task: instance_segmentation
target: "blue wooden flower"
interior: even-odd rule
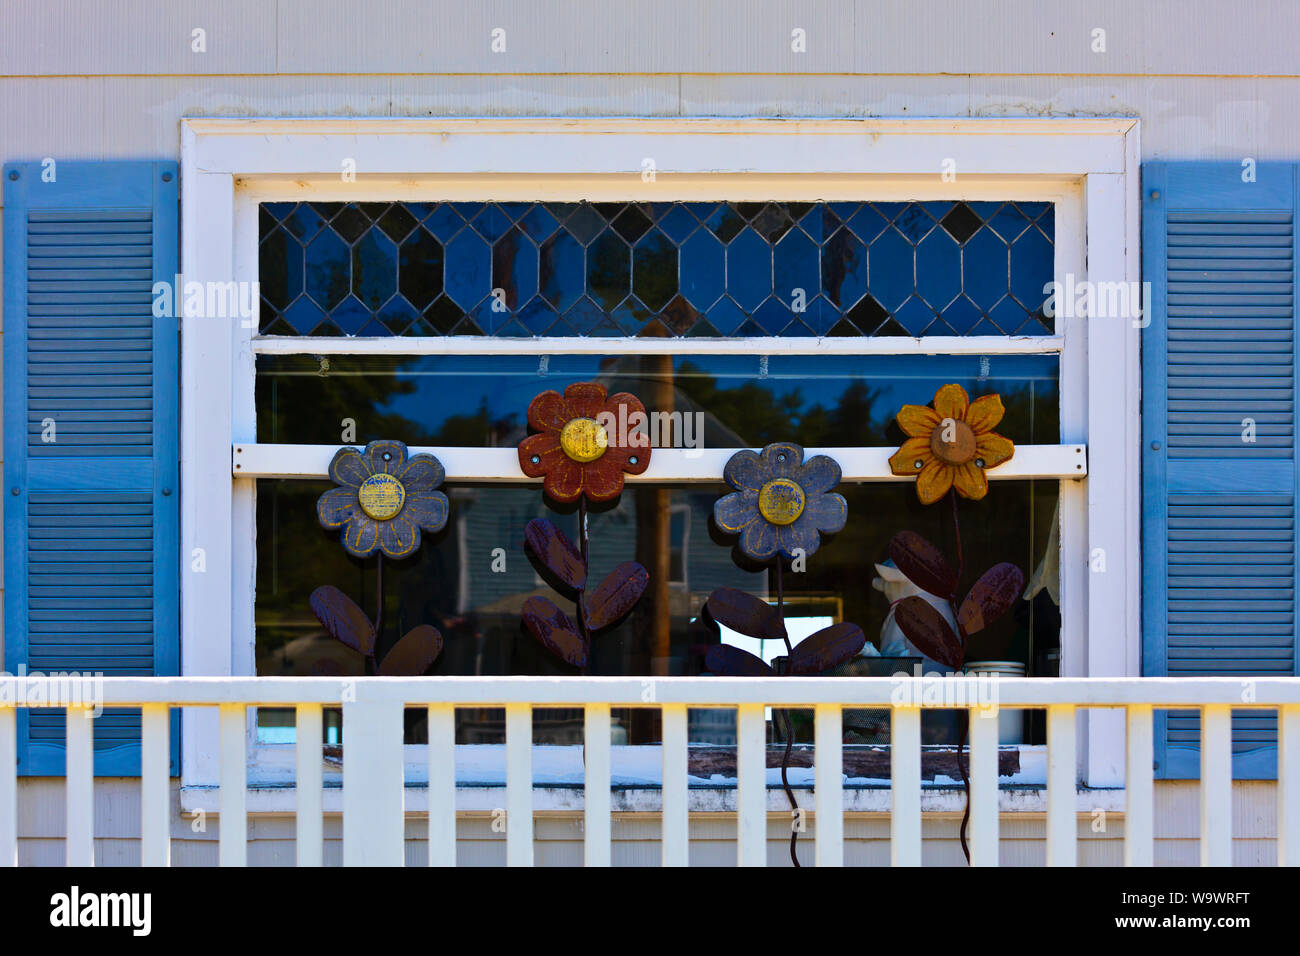
[[[797,550],[808,556],[819,548],[821,534],[842,531],[847,519],[847,503],[843,496],[831,491],[841,479],[841,469],[833,459],[819,454],[804,462],[804,448],[792,443],[772,443],[760,452],[742,450],[729,459],[724,470],[724,478],[736,491],[719,499],[714,506],[714,520],[723,532],[740,535],[739,549],[754,560],[765,561],[778,554],[792,560]]]
[[[338,450],[329,467],[329,476],[339,486],[323,494],[318,501],[318,519],[326,529],[343,529],[342,542],[347,552],[358,557],[367,557],[380,550],[390,558],[405,558],[419,548],[421,529],[435,533],[445,526],[449,511],[448,497],[436,489],[442,484],[445,473],[442,465],[434,456],[426,454],[408,455],[406,445],[400,441],[382,440],[369,443],[362,453],[349,446]]]

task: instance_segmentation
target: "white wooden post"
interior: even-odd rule
[[[588,703],[585,709],[584,745],[585,749],[584,826],[584,863],[590,867],[609,867],[611,863],[611,840],[610,749],[611,715],[609,705]]]
[[[1060,705],[1047,708],[1048,769],[1047,774],[1047,865],[1052,866],[1073,867],[1077,865],[1077,815],[1076,710],[1073,705]]]
[[[684,867],[689,865],[688,766],[688,710],[685,704],[665,704],[662,708],[662,774],[661,841],[662,863],[663,867]]]
[[[93,811],[93,729],[92,708],[84,706],[69,706],[66,710],[67,743],[65,776],[66,798],[66,866],[94,866]]]
[[[737,719],[737,825],[738,861],[740,866],[765,866],[767,854],[766,841],[766,729],[763,704],[739,704]]]
[[[842,717],[840,704],[818,704],[815,709],[815,848],[816,865],[820,867],[842,867],[844,863],[843,843],[844,825],[842,738]]]
[[[343,853],[345,866],[403,866],[405,861],[404,846],[405,825],[404,806],[403,701],[378,697],[369,698],[358,689],[359,700],[343,703]]]
[[[428,825],[429,865],[440,867],[456,866],[456,828],[455,715],[454,704],[429,705],[427,718],[428,730]]]
[[[323,800],[322,783],[323,707],[319,704],[298,704],[296,708],[296,862],[299,867],[319,867],[323,865]]]
[[[971,866],[997,866],[999,862],[998,775],[998,722],[996,708],[969,708],[970,744],[970,818],[969,845]]]
[[[1126,807],[1124,849],[1124,864],[1130,867],[1149,867],[1153,865],[1154,786],[1153,779],[1154,748],[1153,741],[1153,707],[1145,704],[1131,704],[1126,708],[1127,748],[1125,785],[1126,793]]]
[[[507,779],[506,808],[507,866],[534,866],[534,835],[532,799],[532,722],[531,705],[523,702],[506,705],[506,743]]]
[[[170,865],[170,819],[169,794],[170,760],[169,735],[170,707],[165,704],[147,704],[142,707],[141,799],[141,864],[147,867],[165,867]]]
[[[17,866],[17,839],[16,712],[13,708],[0,706],[0,866]]]
[[[219,815],[219,865],[241,867],[247,864],[246,778],[245,738],[246,734],[246,706],[242,703],[219,704],[220,770]]]
[[[1278,840],[1277,857],[1278,866],[1300,866],[1300,805],[1296,805],[1300,798],[1300,704],[1278,707],[1279,756],[1277,796]]]
[[[891,866],[920,866],[922,845],[921,786],[921,709],[916,707],[893,707],[891,713]]]
[[[1201,866],[1226,867],[1232,865],[1232,771],[1231,748],[1231,709],[1228,704],[1206,705],[1202,710],[1202,741],[1200,774],[1201,804]]]

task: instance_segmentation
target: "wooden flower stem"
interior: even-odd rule
[[[785,748],[781,765],[781,775],[783,788],[787,796],[792,811],[797,811],[798,805],[788,780],[788,770],[793,744],[793,725],[791,717],[786,710],[777,711],[781,718],[785,740]],[[788,668],[792,653],[792,645],[784,628],[783,562],[779,553],[776,560],[777,611],[783,626],[783,639],[786,647]],[[790,855],[794,867],[801,867],[796,850],[798,831],[796,827],[792,826],[790,846]]]
[[[368,662],[372,673],[377,673],[377,659],[376,654],[380,640],[383,620],[384,597],[383,578],[383,552],[381,549],[377,554],[377,609],[374,623],[375,639]]]
[[[579,496],[579,533],[580,551],[584,569],[584,578],[583,587],[577,595],[577,615],[580,634],[586,650],[585,662],[579,673],[585,676],[589,671],[591,651],[591,639],[588,629],[584,599],[587,582],[586,577],[590,574],[589,561],[588,521],[586,495]]]

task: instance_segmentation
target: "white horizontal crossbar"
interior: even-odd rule
[[[315,479],[327,477],[329,463],[340,445],[236,444],[232,449],[232,474],[239,478],[286,478]],[[499,483],[538,483],[541,479],[530,479],[520,471],[516,448],[428,447],[410,447],[410,453],[432,453],[443,464],[448,480]],[[725,464],[740,448],[712,449],[653,449],[649,468],[639,476],[627,475],[627,481],[635,483],[708,483],[721,481]],[[1013,459],[986,472],[991,480],[1083,478],[1088,473],[1085,445],[1027,445],[1017,447]],[[912,478],[891,475],[888,458],[898,450],[893,446],[865,448],[806,448],[807,457],[824,453],[840,463],[844,481],[908,481]]]
[[[799,707],[831,703],[853,708],[902,706],[928,708],[981,707],[1033,708],[1060,705],[1115,707],[1138,705],[1182,709],[1218,704],[1244,709],[1274,708],[1284,704],[1300,704],[1300,678],[1145,678],[837,677],[480,677],[108,677],[83,679],[56,676],[0,678],[0,712],[11,707],[63,707],[78,692],[85,705],[124,706],[165,703],[175,706],[238,704],[262,706],[290,706],[300,703],[338,704],[344,701],[400,701],[406,705],[504,706],[513,702],[548,707],[602,703],[617,707],[641,707],[677,703],[700,707],[726,707],[741,704]]]
[[[991,355],[1060,354],[1065,346],[1062,336],[956,336],[806,337],[704,338],[506,337],[456,336],[422,337],[340,337],[260,336],[252,338],[253,353],[272,355],[491,355],[636,354],[659,355]]]

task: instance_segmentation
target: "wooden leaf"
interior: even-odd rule
[[[756,655],[730,645],[718,644],[710,647],[705,656],[706,670],[720,676],[771,676],[775,673],[769,665]]]
[[[594,631],[610,626],[631,611],[648,586],[649,574],[643,566],[633,560],[620,564],[602,580],[598,587],[583,597],[588,629]]]
[[[587,657],[586,646],[576,626],[554,603],[543,597],[535,596],[527,599],[523,607],[523,620],[526,627],[540,643],[562,660],[578,668],[585,666]]]
[[[424,674],[440,654],[443,648],[443,639],[439,631],[431,625],[419,625],[409,631],[389,650],[378,667],[378,675],[383,676],[419,676]]]
[[[553,523],[545,519],[537,518],[529,522],[525,530],[526,544],[544,566],[566,587],[575,591],[581,590],[586,582],[587,569],[579,550]]]
[[[313,591],[309,599],[310,607],[327,631],[340,642],[367,657],[373,656],[376,635],[373,625],[367,615],[348,597],[335,586],[322,586]]]
[[[741,634],[758,639],[783,639],[786,633],[782,617],[776,608],[748,593],[733,588],[719,588],[712,592],[706,602],[706,608],[710,616],[717,622]]]
[[[1001,563],[991,568],[975,583],[961,605],[957,619],[967,635],[976,633],[999,619],[1016,603],[1024,589],[1024,576],[1020,569],[1011,563]]]
[[[954,596],[957,587],[956,574],[941,551],[922,536],[912,531],[901,531],[893,536],[889,545],[889,555],[896,565],[911,581],[924,590],[941,597],[949,598]]]
[[[803,640],[794,647],[789,659],[788,671],[790,675],[815,675],[839,666],[853,658],[862,648],[866,642],[865,634],[857,625],[847,622],[841,622],[818,631]]]
[[[913,595],[903,599],[896,604],[894,613],[896,622],[910,641],[926,656],[957,672],[963,667],[964,647],[959,637],[939,611],[921,597]]]

